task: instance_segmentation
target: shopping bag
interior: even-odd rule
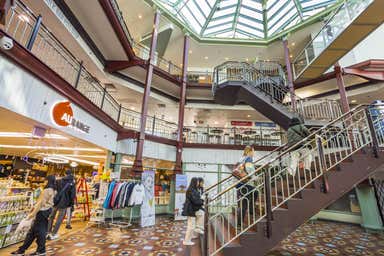
[[[32,225],[33,219],[29,219],[25,218],[19,223],[18,227],[17,225],[16,233],[23,231],[28,230],[30,229]]]

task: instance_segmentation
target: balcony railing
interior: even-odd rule
[[[285,143],[286,139],[285,132],[280,131],[280,129],[276,128],[256,127],[258,128],[242,128],[234,127],[230,128],[216,127],[184,127],[184,141],[188,143],[209,144],[241,145],[271,146],[279,146]]]
[[[140,120],[141,114],[123,107],[110,95],[97,79],[89,73],[83,65],[81,61],[77,60],[71,53],[43,24],[39,25],[37,21],[41,19],[33,14],[31,10],[20,1],[16,1],[16,6],[8,14],[7,18],[8,22],[4,31],[16,41],[25,47],[30,46],[30,51],[45,64],[92,102],[112,118],[126,128],[132,129],[138,131],[140,127]],[[168,138],[175,139],[174,133],[177,131],[177,125],[148,115],[146,133]],[[31,44],[31,38],[35,38],[33,42]]]
[[[327,22],[320,31],[305,47],[298,55],[293,62],[293,70],[295,78],[299,77],[304,70],[342,33],[353,21],[363,10],[373,2],[373,0],[345,0],[344,4],[343,4],[337,9],[333,15]]]

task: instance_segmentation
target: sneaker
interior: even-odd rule
[[[24,256],[26,254],[23,252],[18,250],[13,252],[9,253],[12,255]]]
[[[198,228],[197,227],[194,231],[195,233],[202,234],[203,236],[204,232],[202,229]]]
[[[72,229],[71,225],[66,225],[66,227],[64,228],[68,229]]]
[[[46,256],[46,253],[44,252],[38,253],[40,252],[34,252],[34,253],[27,255],[30,256]]]
[[[57,240],[59,238],[59,234],[51,234],[50,236],[50,240]]]
[[[189,246],[193,246],[195,243],[191,241],[183,241],[183,245]]]

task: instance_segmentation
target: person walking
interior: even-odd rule
[[[204,234],[204,210],[203,206],[197,211],[196,212],[196,226],[194,231],[195,233]],[[201,199],[204,200],[203,195],[204,197],[204,179],[201,177],[198,178],[198,189],[200,196]]]
[[[190,184],[186,192],[186,200],[184,204],[182,215],[187,217],[187,229],[183,243],[185,245],[190,246],[195,244],[190,240],[193,238],[195,228],[196,216],[196,212],[202,207],[204,203],[201,197],[198,186],[198,179],[195,177],[191,179]]]
[[[245,218],[248,211],[249,220],[251,220],[255,209],[258,196],[258,192],[256,191],[254,186],[250,184],[249,180],[245,180],[236,184],[238,206],[237,204],[237,226],[241,231],[244,227],[244,224],[246,228],[251,223],[245,223]],[[250,146],[246,146],[243,152],[243,155],[238,164],[238,166],[232,173],[236,178],[240,180],[256,170],[253,161],[254,153],[254,149]]]
[[[58,192],[55,198],[55,204],[51,215],[49,221],[48,230],[50,233],[47,239],[54,240],[59,238],[58,231],[66,215],[68,208],[73,210],[74,204],[74,200],[76,196],[76,188],[74,178],[70,169],[66,171],[66,176],[62,178],[59,183],[59,187]],[[53,225],[54,220],[57,214],[58,212],[58,217],[57,217],[55,225]],[[70,227],[70,223],[67,223],[67,228]],[[66,218],[70,219],[70,215]]]
[[[304,169],[307,170],[311,169],[312,156],[308,146],[297,145],[296,147],[292,148],[290,154],[288,172],[293,176],[295,176],[300,160],[303,159],[304,163]],[[287,137],[288,141],[287,145],[288,149],[301,141],[310,135],[309,131],[302,122],[299,118],[292,118],[289,127],[287,131]]]
[[[36,238],[37,248],[36,252],[28,255],[39,255],[43,256],[46,255],[46,239],[48,227],[48,219],[51,213],[54,203],[54,199],[56,192],[56,181],[55,176],[51,175],[46,177],[47,183],[31,213],[27,217],[28,220],[34,220],[32,227],[30,228],[22,245],[15,251],[10,254],[13,255],[25,255],[25,251],[29,248]]]

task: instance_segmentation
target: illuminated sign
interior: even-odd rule
[[[74,117],[73,108],[72,110],[71,103],[68,101],[63,101],[61,102],[56,103],[52,106],[51,113],[51,117],[54,124],[61,127],[71,127],[77,130],[87,133],[89,133],[90,127],[82,122],[78,119]]]

